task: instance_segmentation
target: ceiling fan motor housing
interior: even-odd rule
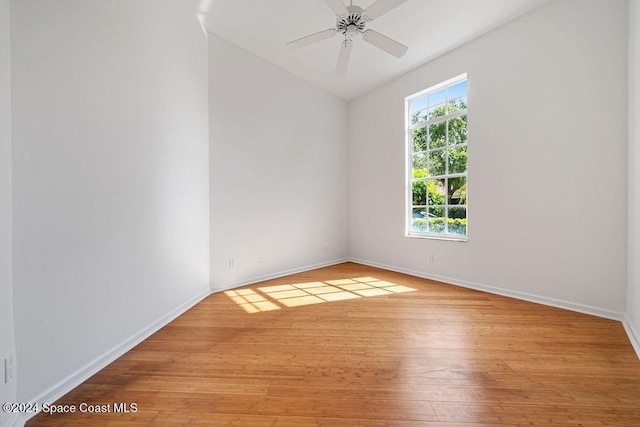
[[[347,9],[349,13],[346,15],[338,16],[336,25],[336,29],[341,33],[345,35],[347,39],[352,39],[356,35],[363,32],[365,27],[366,21],[362,15],[364,10],[358,6],[348,6]]]
[[[359,33],[364,41],[398,58],[402,57],[406,52],[408,47],[382,34],[370,29],[364,30],[367,23],[388,12],[408,0],[377,0],[366,9],[353,5],[353,0],[350,1],[350,6],[345,6],[344,0],[324,0],[336,16],[336,27],[315,33],[294,41],[287,43],[287,48],[291,50],[298,49],[333,37],[339,33],[344,35],[344,40],[341,44],[336,70],[336,76],[343,76],[346,72],[349,62],[354,40]]]

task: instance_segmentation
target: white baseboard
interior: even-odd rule
[[[184,303],[124,341],[118,344],[103,354],[58,382],[33,398],[26,400],[29,402],[38,403],[41,407],[43,403],[51,404],[85,381],[124,354],[185,312],[211,294],[208,290]],[[25,414],[20,414],[12,421],[10,418],[9,426],[23,426],[31,418],[36,415],[35,413]]]
[[[348,258],[342,258],[334,260],[295,268],[265,275],[252,277],[241,281],[223,285],[212,286],[212,293],[215,293],[243,286],[251,285],[257,283],[282,277],[289,275],[308,271],[316,269],[344,263],[350,261]]]
[[[635,327],[628,315],[623,322],[622,322],[626,332],[635,351],[640,360],[640,335],[639,331]]]
[[[626,318],[624,313],[577,303],[536,295],[518,291],[456,279],[417,271],[383,264],[355,258],[351,258],[350,261],[361,264],[428,279],[463,287],[518,299],[582,313],[618,321],[622,321]]]

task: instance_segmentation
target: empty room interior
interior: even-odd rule
[[[0,0],[0,404],[0,426],[195,425],[226,426],[391,426],[640,425],[640,0]]]

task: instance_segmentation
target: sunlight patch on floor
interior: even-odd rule
[[[345,300],[396,294],[416,291],[416,289],[371,277],[360,277],[348,279],[330,280],[322,282],[313,282],[259,287],[255,290],[251,288],[236,289],[224,292],[228,297],[248,313],[255,313],[276,310],[286,307],[294,307]]]
[[[263,296],[250,289],[240,289],[238,290],[226,291],[225,294],[248,313],[253,313],[281,309],[278,305],[268,300]]]

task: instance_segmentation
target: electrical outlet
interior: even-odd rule
[[[262,254],[261,253],[258,257],[258,261],[259,263],[263,263],[264,259],[264,255]]]
[[[13,355],[14,354],[8,354],[4,360],[4,382],[7,383],[14,378],[15,374],[15,359]]]
[[[233,269],[234,267],[235,262],[234,258],[230,258],[229,261],[229,269]]]
[[[429,254],[428,258],[428,262],[434,262],[434,256],[433,254]]]

